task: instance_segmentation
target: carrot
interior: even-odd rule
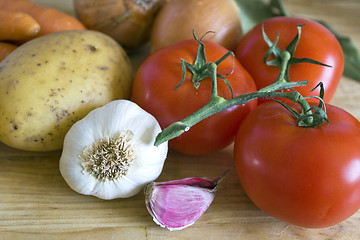
[[[34,18],[27,14],[22,12],[7,10],[0,10],[0,40],[26,40],[34,37],[38,34],[40,30],[40,26]]]
[[[0,62],[8,55],[17,48],[17,45],[12,44],[4,42],[0,42]]]
[[[26,13],[32,16],[40,25],[40,29],[39,36],[55,32],[67,30],[80,29],[85,29],[85,26],[78,20],[74,17],[53,8],[42,6],[28,0],[0,0],[0,9],[10,10],[17,11],[21,11]]]

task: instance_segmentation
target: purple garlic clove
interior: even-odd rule
[[[217,189],[218,184],[226,174],[226,173],[214,181],[196,177],[170,181],[166,182],[155,182],[151,183],[145,187],[145,203],[147,208],[155,223],[170,230],[180,230],[193,224],[208,208],[214,199]]]

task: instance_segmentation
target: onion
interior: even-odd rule
[[[230,50],[235,50],[235,49],[243,34],[239,16],[239,9],[236,3],[232,0],[172,0],[165,3],[155,18],[150,38],[150,47],[152,52],[180,41],[193,38],[193,28],[196,34],[199,38],[208,31],[215,31],[215,34],[208,34],[204,39],[210,40],[218,43]]]
[[[134,48],[140,45],[149,39],[149,36],[154,17],[162,5],[167,0],[144,0],[140,1],[126,0],[74,0],[74,5],[76,14],[80,21],[89,29],[100,31],[114,38],[119,44],[128,49]]]

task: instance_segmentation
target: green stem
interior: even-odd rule
[[[281,71],[278,78],[274,83],[255,92],[247,94],[243,94],[237,97],[227,100],[217,95],[217,66],[214,62],[207,65],[208,71],[212,73],[211,77],[212,85],[212,93],[209,102],[203,107],[189,116],[180,121],[173,123],[166,128],[156,137],[155,146],[179,136],[190,129],[194,125],[210,116],[223,111],[233,106],[245,104],[257,98],[286,98],[299,103],[305,110],[309,110],[310,106],[302,96],[296,92],[276,92],[279,90],[287,89],[299,86],[306,85],[308,81],[294,82],[287,82],[284,77],[285,75],[287,66],[290,59],[290,55],[286,50],[282,54],[282,58],[283,58]]]

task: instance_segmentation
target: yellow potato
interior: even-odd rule
[[[74,30],[50,34],[30,41],[19,47],[0,63],[0,141],[14,148],[33,151],[48,151],[61,149],[65,134],[74,123],[85,116],[88,112],[109,102],[116,99],[126,99],[130,97],[132,81],[132,72],[130,60],[121,46],[105,34],[89,30]]]

